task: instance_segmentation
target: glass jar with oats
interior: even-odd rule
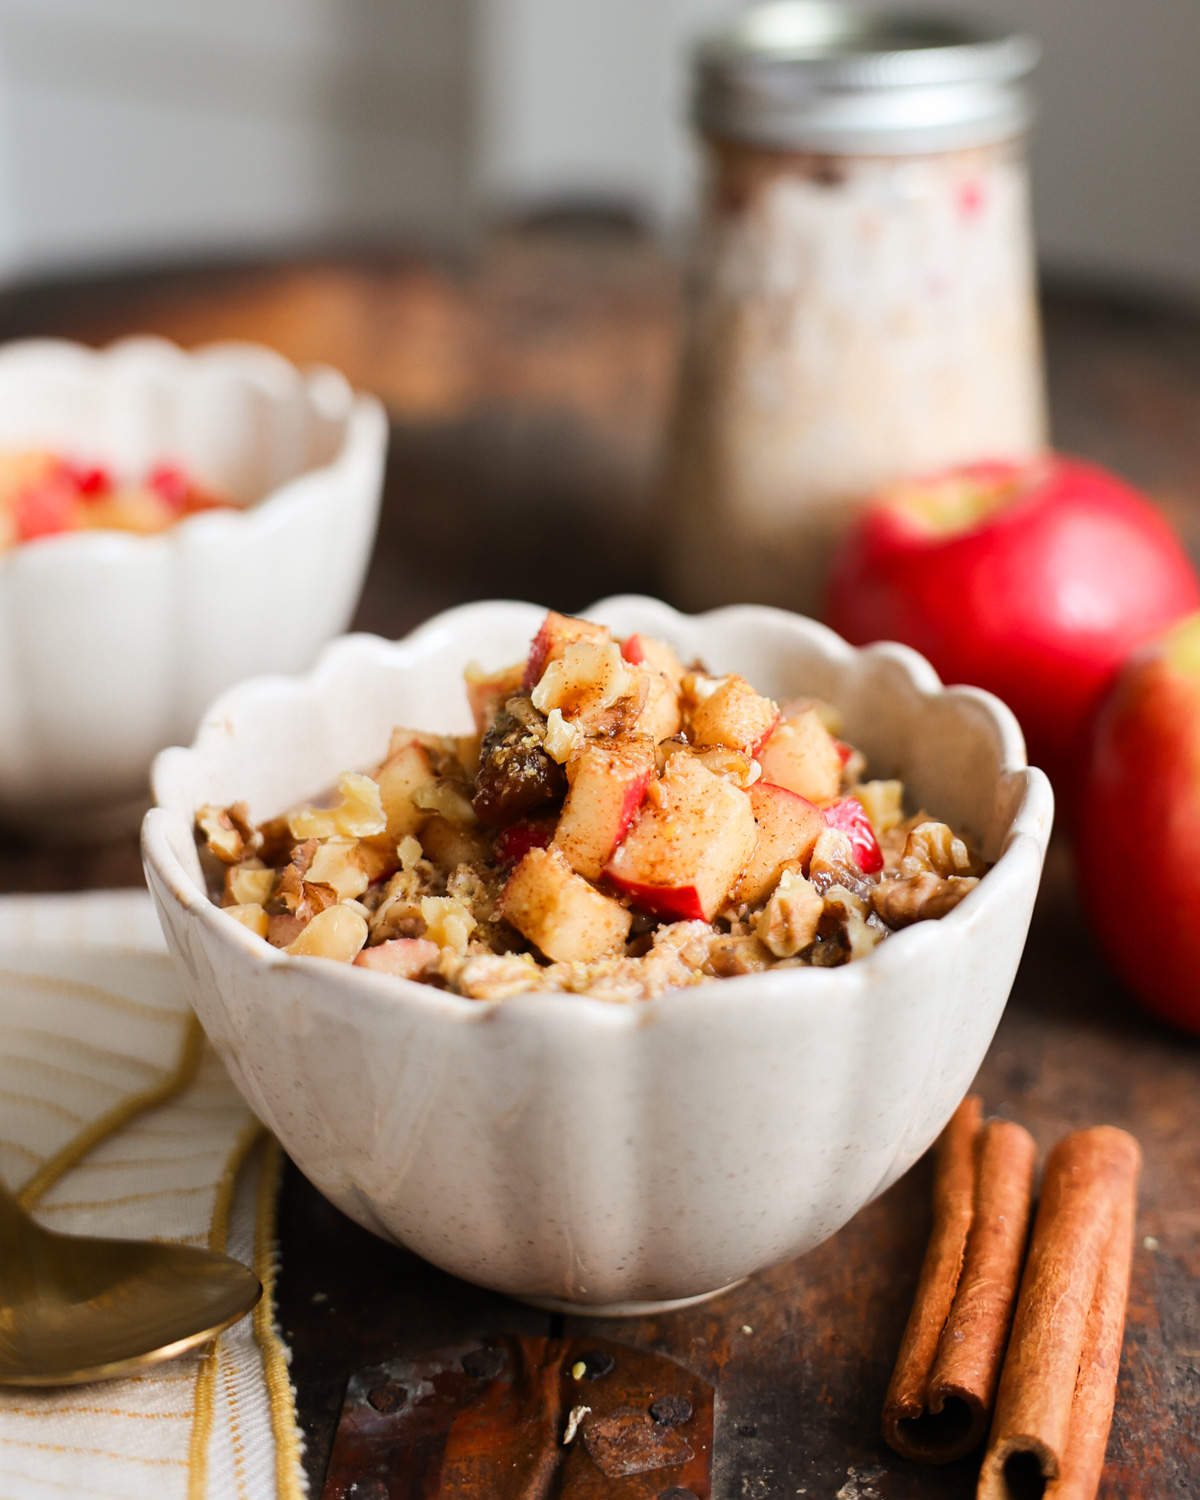
[[[1039,55],[1036,41],[980,22],[854,9],[826,0],[779,0],[750,10],[699,48],[695,115],[707,148],[708,184],[689,287],[688,322],[667,477],[669,583],[677,602],[693,608],[746,599],[818,613],[827,559],[860,500],[881,484],[974,460],[1026,457],[1045,445],[1045,418],[1025,148],[1030,109],[1025,82]]]

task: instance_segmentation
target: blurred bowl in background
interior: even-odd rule
[[[130,825],[148,799],[148,770],[156,750],[191,738],[203,710],[216,693],[248,675],[303,670],[348,623],[357,603],[377,524],[387,440],[387,417],[376,398],[354,392],[342,375],[326,367],[301,371],[276,353],[255,345],[224,344],[187,352],[165,341],[139,337],[97,351],[65,341],[21,341],[0,349],[0,448],[45,448],[135,474],[167,460],[236,501],[238,507],[199,513],[152,537],[114,531],[78,531],[22,543],[0,554],[0,823],[46,837],[96,836]]]

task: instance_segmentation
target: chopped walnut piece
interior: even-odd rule
[[[578,726],[566,720],[558,708],[553,708],[548,715],[544,740],[544,749],[560,765],[567,763],[578,747],[582,738],[581,732]]]
[[[847,948],[850,960],[864,957],[888,933],[872,911],[869,902],[843,887],[835,885],[826,890],[821,926],[822,936],[826,935],[826,925],[832,917],[833,930],[829,935],[836,935]]]
[[[946,824],[930,820],[919,824],[909,832],[900,864],[900,875],[907,878],[930,872],[945,878],[965,874],[971,867],[971,857],[965,843]]]
[[[945,878],[927,871],[911,877],[883,881],[873,890],[872,900],[876,913],[890,928],[901,928],[919,921],[941,918],[954,908],[979,883],[975,877],[957,877]]]
[[[858,868],[848,836],[841,829],[827,828],[818,837],[810,859],[809,878],[818,891],[823,894],[833,885],[838,885],[867,900],[873,885]]]
[[[775,956],[781,958],[794,956],[815,940],[824,906],[822,895],[811,882],[792,870],[785,869],[774,892],[757,920],[756,929],[757,938]]]
[[[363,838],[383,833],[387,826],[378,783],[368,776],[346,771],[339,777],[338,789],[343,801],[336,807],[328,809],[309,807],[293,812],[289,818],[289,826],[294,837],[299,840],[314,838],[323,839],[340,835],[353,838]]]
[[[445,897],[424,897],[420,903],[421,914],[424,920],[428,939],[441,947],[447,947],[460,954],[465,954],[470,937],[478,923],[465,904],[455,897]]]
[[[773,953],[755,936],[729,935],[716,936],[709,945],[708,957],[704,966],[705,972],[715,977],[734,977],[746,974],[760,972],[771,966]]]
[[[290,860],[281,873],[272,898],[272,910],[295,913],[304,898],[303,887],[304,879],[318,847],[318,840],[310,839],[297,844],[292,850]]]
[[[361,855],[358,841],[344,838],[331,838],[319,844],[313,855],[307,874],[308,881],[330,885],[334,889],[339,900],[356,898],[368,889],[370,880]]]
[[[293,941],[287,945],[285,951],[294,955],[320,957],[350,963],[365,944],[368,934],[368,924],[362,914],[349,905],[334,904],[316,914]]]
[[[558,707],[568,719],[603,711],[634,691],[638,676],[622,656],[619,644],[610,638],[605,640],[577,640],[566,645],[560,656],[547,664],[531,695],[534,706],[544,714]]]
[[[205,838],[207,849],[223,864],[234,865],[243,858],[245,851],[245,838],[232,814],[232,809],[206,804],[200,808],[196,816],[196,825]]]

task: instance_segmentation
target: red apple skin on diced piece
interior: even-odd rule
[[[634,634],[621,643],[621,650],[625,660],[634,665],[644,665],[666,677],[674,689],[678,692],[685,669],[672,648],[657,639],[639,634]]]
[[[530,849],[548,847],[554,837],[555,824],[547,819],[535,820],[521,820],[505,827],[496,836],[494,846],[494,857],[497,864],[503,867],[515,867]]]
[[[518,864],[500,897],[499,910],[504,919],[554,962],[589,962],[621,952],[632,921],[630,912],[617,901],[599,891],[572,870],[558,849],[531,849]]]
[[[661,779],[651,784],[644,804],[625,839],[605,867],[604,876],[645,911],[667,918],[711,920],[750,861],[757,839],[757,827],[748,794],[710,771],[690,754],[672,756]]]
[[[759,905],[775,890],[784,866],[796,862],[806,867],[817,839],[828,825],[824,812],[806,799],[780,786],[759,782],[750,788],[749,795],[758,830],[757,842],[747,867],[730,896],[733,904]]]
[[[584,620],[549,611],[532,643],[523,678],[524,691],[530,691],[537,684],[549,663],[561,657],[568,644],[587,639],[603,640],[609,636],[606,627]]]
[[[393,736],[393,749],[374,777],[380,788],[382,806],[387,820],[386,838],[393,843],[416,830],[428,815],[413,803],[412,794],[417,788],[433,779],[433,771],[427,752],[415,739],[406,744],[397,745]]]
[[[883,869],[883,857],[867,812],[861,803],[854,796],[840,799],[824,809],[824,816],[828,826],[844,832],[849,839],[857,867],[865,874],[872,874]]]
[[[721,745],[755,756],[767,741],[779,719],[779,709],[773,701],[757,693],[744,678],[730,674],[709,697],[695,707],[691,717],[691,741],[700,748]]]
[[[525,663],[519,663],[492,674],[476,675],[469,667],[465,679],[468,700],[474,720],[477,734],[481,735],[485,733],[507,701],[522,690],[525,668]]]
[[[777,724],[758,754],[764,782],[782,786],[815,803],[826,803],[836,798],[839,790],[843,763],[835,739],[828,731],[815,710],[807,709],[799,714],[782,720]]]
[[[559,819],[553,842],[576,872],[590,880],[598,880],[610,856],[626,834],[643,801],[655,767],[655,748],[648,739],[622,742],[587,744],[566,768],[570,787]]]
[[[360,950],[354,960],[356,966],[406,979],[415,979],[436,962],[441,951],[436,943],[422,938],[399,938]]]

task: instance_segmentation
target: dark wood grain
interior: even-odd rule
[[[436,609],[484,595],[528,596],[570,610],[610,591],[656,587],[654,480],[678,324],[677,277],[669,264],[636,237],[561,233],[497,237],[473,263],[435,266],[416,259],[184,272],[10,293],[0,298],[0,337],[53,332],[98,341],[145,328],[192,342],[218,337],[258,337],[301,359],[328,359],[387,398],[394,428],[381,533],[356,625],[395,637]],[[352,1225],[291,1170],[281,1200],[280,1319],[290,1343],[309,1473],[319,1491],[348,1373],[394,1356],[495,1334],[606,1337],[667,1354],[719,1387],[714,1500],[964,1498],[974,1494],[974,1461],[924,1470],[892,1456],[878,1437],[880,1407],[928,1232],[929,1168],[923,1163],[823,1247],[693,1311],[632,1322],[562,1321],[456,1281]],[[1119,1401],[1101,1495],[1107,1500],[1159,1500],[1200,1490],[1200,1045],[1141,1016],[1104,974],[1077,907],[1064,850],[1055,848],[1014,995],[977,1083],[988,1108],[1027,1124],[1043,1149],[1067,1129],[1105,1121],[1139,1136],[1146,1160]],[[1058,286],[1046,298],[1046,339],[1055,435],[1059,445],[1111,464],[1150,489],[1200,557],[1200,318],[1190,309]],[[53,890],[139,881],[133,838],[91,848],[50,849],[0,840],[0,890]]]

